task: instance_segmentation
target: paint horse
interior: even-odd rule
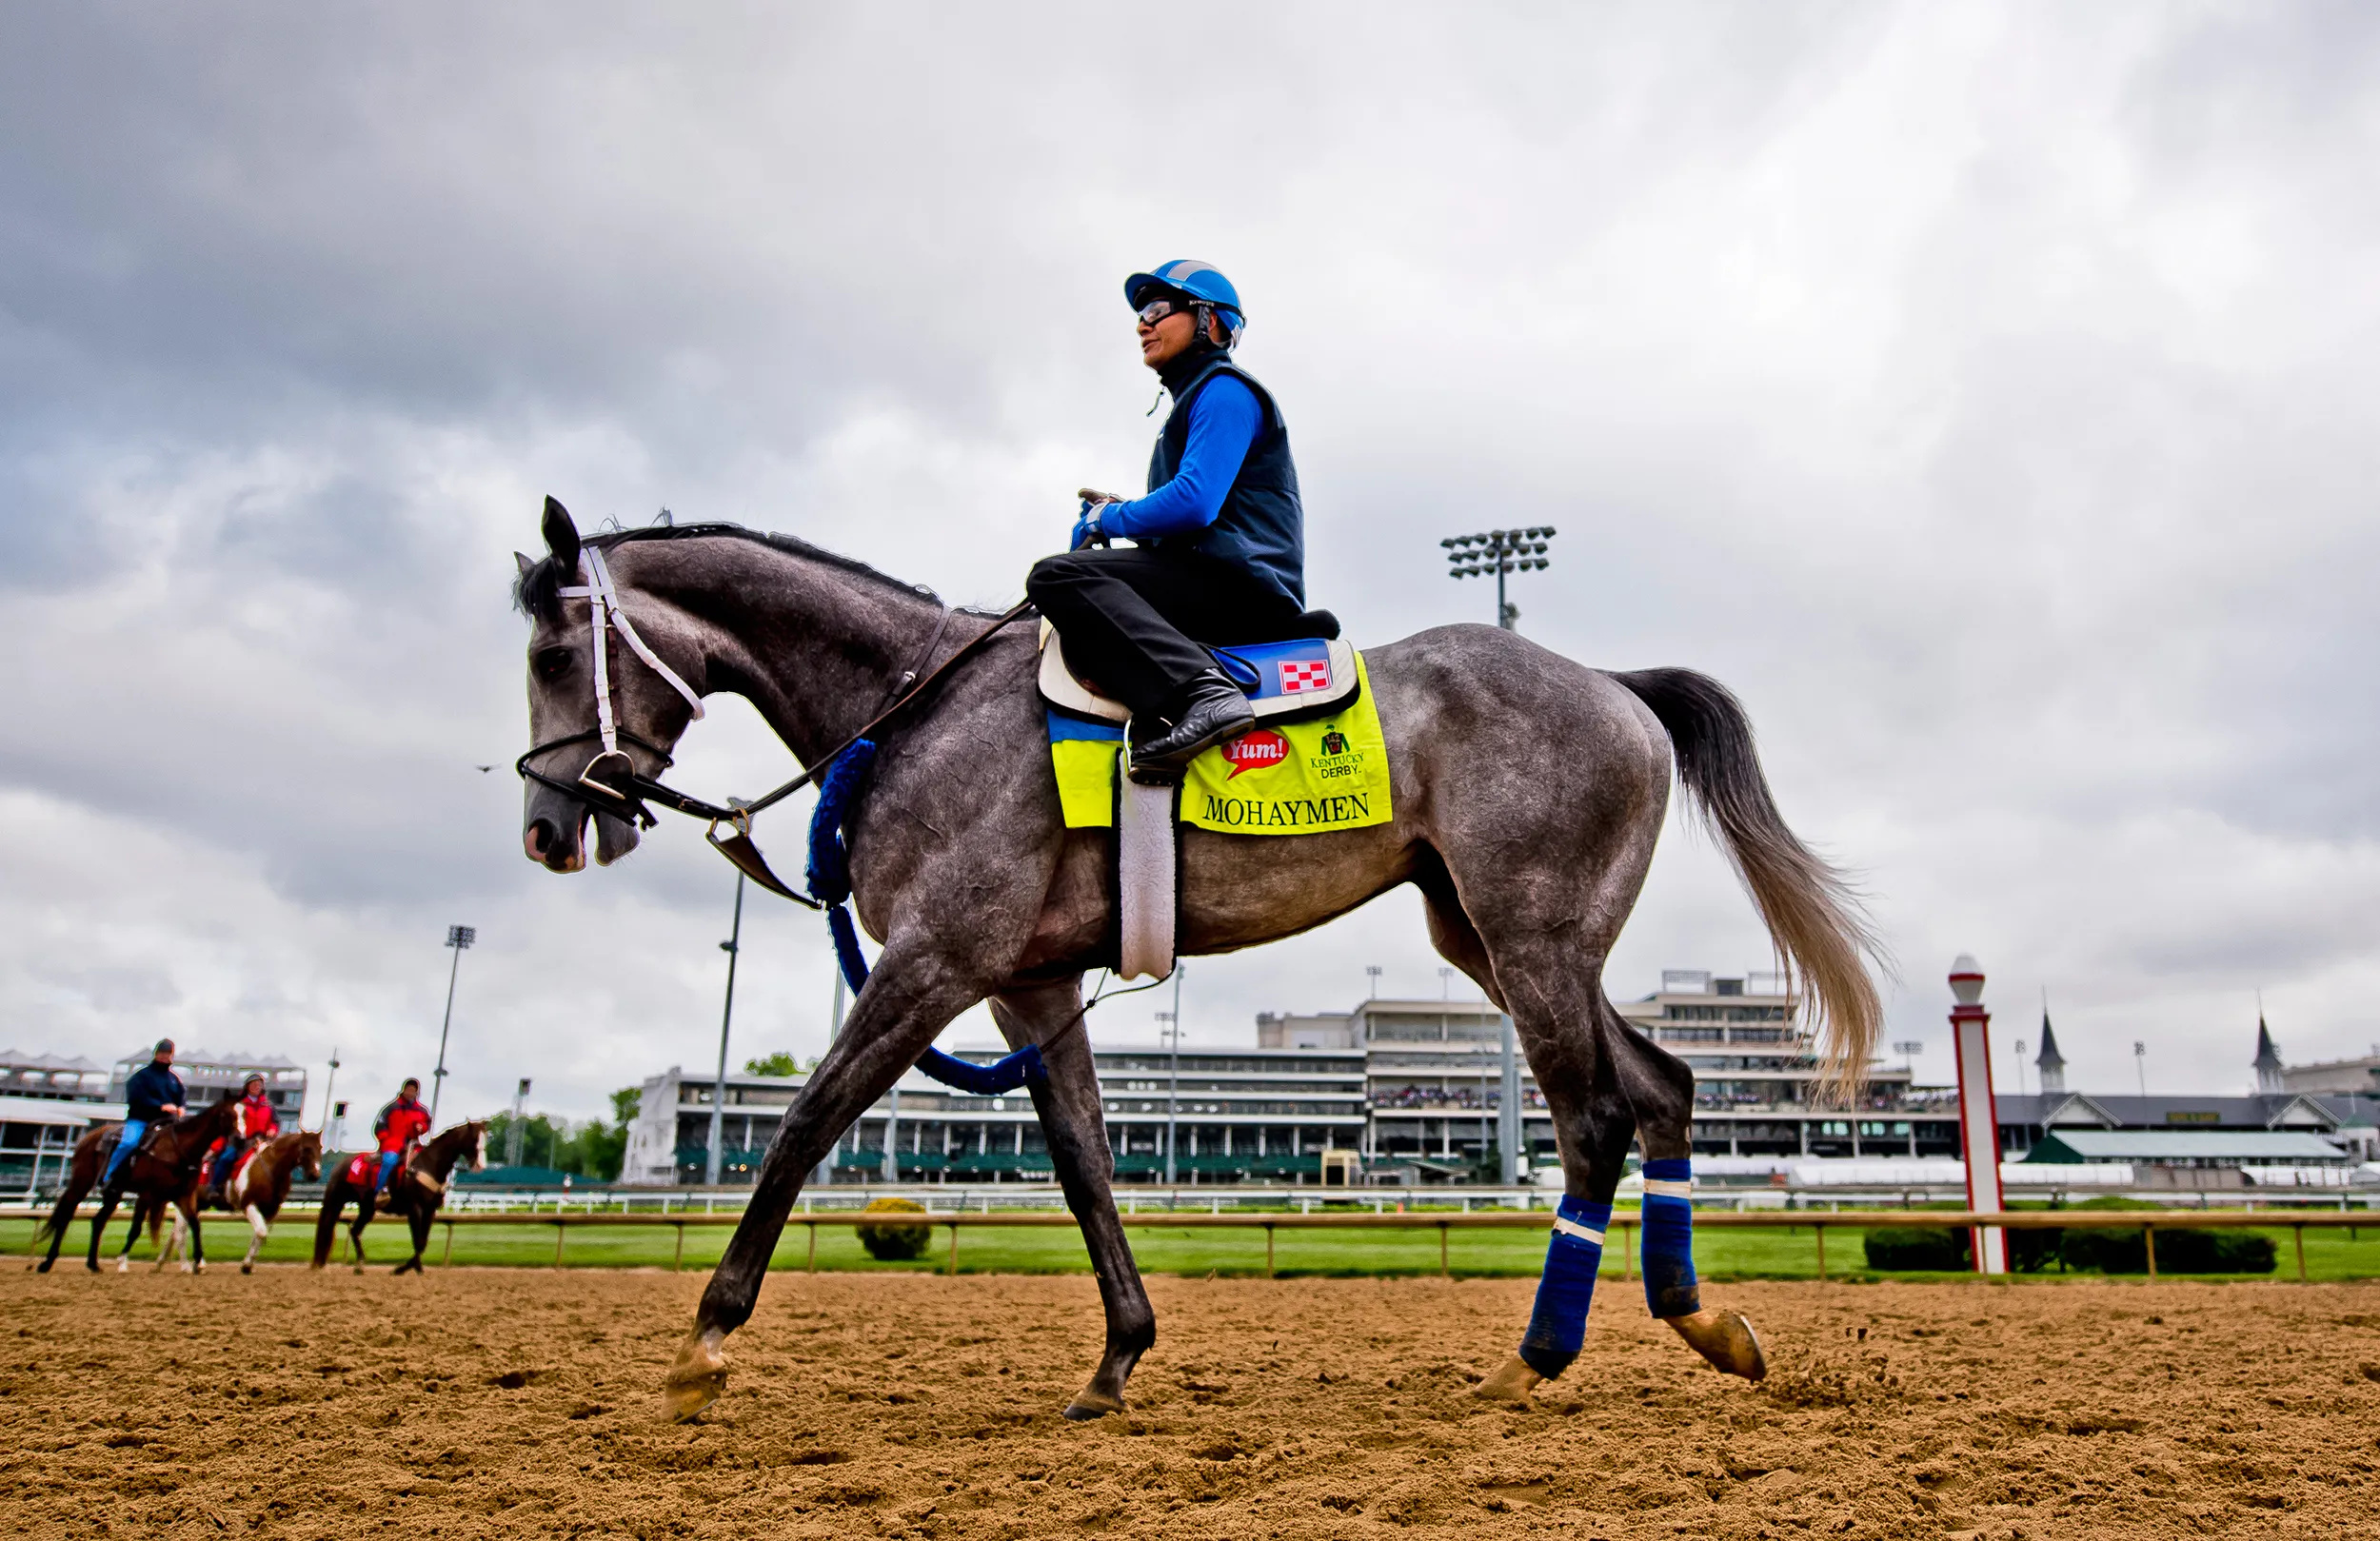
[[[294,1131],[279,1136],[240,1158],[223,1188],[218,1208],[246,1216],[253,1238],[241,1265],[242,1274],[252,1274],[254,1261],[269,1235],[271,1223],[286,1200],[291,1182],[301,1169],[309,1181],[320,1181],[321,1135],[317,1132]],[[160,1255],[160,1264],[183,1243],[184,1224],[178,1207],[172,1235]],[[188,1209],[195,1213],[216,1203],[208,1198],[202,1175]]]
[[[189,1227],[190,1255],[184,1265],[186,1272],[204,1271],[204,1252],[192,1202],[194,1184],[210,1145],[232,1129],[239,1096],[235,1091],[215,1104],[159,1126],[117,1170],[114,1181],[100,1194],[100,1209],[93,1221],[86,1267],[98,1273],[101,1237],[126,1193],[135,1199],[130,1225],[118,1256],[118,1273],[129,1271],[129,1254],[146,1221],[154,1240],[169,1204],[177,1211],[177,1234],[184,1223]],[[37,1230],[36,1242],[46,1236],[50,1244],[37,1271],[50,1271],[77,1207],[98,1183],[123,1128],[119,1123],[94,1129],[78,1141],[69,1162],[67,1182],[53,1210]]]
[[[1103,1103],[1082,1021],[1082,975],[1118,962],[1111,831],[1065,829],[1050,763],[1031,633],[942,605],[932,594],[797,540],[708,524],[581,536],[561,504],[547,500],[543,558],[521,557],[515,601],[530,619],[525,853],[556,873],[584,868],[590,822],[605,863],[634,848],[645,799],[706,694],[744,695],[799,761],[815,769],[917,679],[932,687],[872,737],[883,745],[845,825],[858,919],[883,950],[840,1035],[781,1120],[744,1212],[664,1385],[666,1411],[689,1418],[724,1390],[726,1334],[749,1318],[773,1249],[806,1175],[957,1015],[982,1000],[1012,1046],[1038,1045],[1043,1069],[1029,1085],[1059,1180],[1091,1254],[1107,1322],[1103,1354],[1065,1414],[1083,1419],[1121,1410],[1125,1379],[1155,1338],[1155,1320],[1115,1206]],[[1602,989],[1605,963],[1640,888],[1663,823],[1673,769],[1737,868],[1809,1005],[1835,1084],[1854,1086],[1874,1049],[1882,1012],[1866,962],[1874,945],[1844,879],[1793,835],[1772,801],[1742,707],[1721,684],[1683,669],[1598,672],[1493,626],[1438,627],[1364,654],[1393,779],[1393,820],[1366,828],[1274,839],[1181,829],[1179,953],[1224,953],[1304,931],[1408,882],[1421,891],[1433,944],[1510,1016],[1553,1119],[1565,1181],[1536,1311],[1515,1358],[1484,1379],[1486,1394],[1521,1398],[1578,1354],[1606,1220],[1633,1144],[1647,1157],[1642,1266],[1651,1311],[1718,1369],[1756,1378],[1765,1360],[1748,1321],[1701,1302],[1691,1256],[1691,1070],[1620,1017]],[[748,817],[729,812],[730,841],[746,840]],[[963,648],[971,655],[944,678],[933,671]]]
[[[377,1169],[378,1154],[364,1153],[337,1163],[326,1184],[317,1221],[311,1268],[318,1270],[327,1266],[341,1215],[351,1202],[356,1210],[348,1229],[355,1273],[363,1273],[366,1260],[361,1235],[375,1215],[383,1212],[405,1216],[410,1227],[413,1255],[391,1271],[396,1274],[421,1271],[431,1225],[444,1201],[448,1177],[458,1163],[467,1159],[471,1170],[485,1169],[486,1120],[476,1120],[453,1126],[422,1144],[407,1162],[391,1175],[387,1190],[375,1190],[368,1175]]]

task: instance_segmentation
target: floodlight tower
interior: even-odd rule
[[[1503,629],[1514,630],[1519,611],[1506,598],[1506,575],[1515,572],[1548,568],[1548,543],[1557,532],[1551,525],[1497,530],[1443,539],[1440,543],[1450,563],[1449,576],[1457,579],[1493,575],[1497,582],[1497,624]]]
[[[438,1060],[433,1076],[433,1096],[429,1114],[434,1128],[443,1082],[447,1073],[445,1063],[461,952],[472,946],[476,938],[476,929],[470,926],[456,924],[449,926],[445,945],[453,950],[454,956],[450,969],[449,989],[442,1029]]]

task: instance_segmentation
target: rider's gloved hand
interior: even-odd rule
[[[1100,515],[1106,504],[1085,501],[1081,506],[1081,515],[1073,529],[1069,550],[1080,550],[1094,544],[1105,545],[1109,535],[1101,526]]]

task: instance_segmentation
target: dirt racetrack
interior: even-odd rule
[[[1604,1281],[1581,1362],[1528,1412],[1491,1408],[1465,1393],[1517,1338],[1532,1289],[1515,1281],[1153,1279],[1161,1339],[1135,1378],[1127,1415],[1076,1427],[1056,1414],[1093,1363],[1100,1324],[1092,1282],[1078,1277],[776,1275],[732,1350],[730,1393],[693,1427],[656,1422],[657,1382],[704,1281],[693,1274],[443,1270],[412,1280],[271,1268],[250,1277],[0,1274],[0,1511],[15,1533],[318,1536],[1979,1536],[2370,1535],[2380,1525],[2380,1286],[1730,1284],[1709,1292],[1754,1314],[1777,1371],[1760,1389],[1707,1372],[1643,1314],[1641,1295]]]

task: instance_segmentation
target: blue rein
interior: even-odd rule
[[[855,741],[832,761],[823,779],[809,831],[806,886],[811,896],[823,904],[841,972],[856,998],[870,977],[847,905],[852,894],[844,832],[850,804],[879,751],[876,742],[864,738]],[[1030,1044],[988,1065],[964,1060],[929,1046],[915,1067],[930,1078],[958,1091],[980,1096],[1000,1095],[1046,1078],[1040,1047]]]

